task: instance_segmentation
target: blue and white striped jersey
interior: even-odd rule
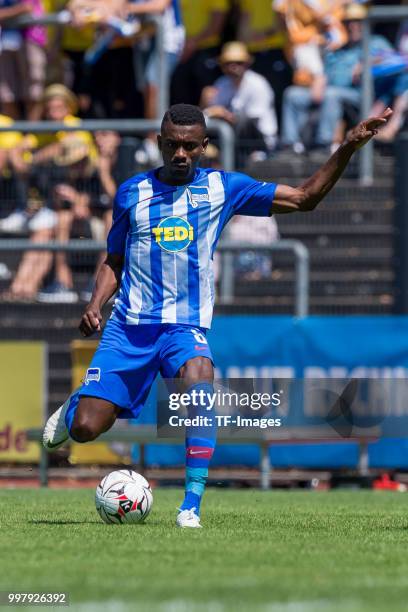
[[[259,182],[245,175],[209,169],[197,169],[194,180],[190,183],[182,186],[171,186],[158,181],[155,171],[134,176],[120,186],[115,199],[113,214],[113,225],[108,237],[108,252],[112,254],[124,254],[124,263],[120,291],[111,317],[130,324],[150,324],[173,323],[210,328],[214,301],[213,254],[222,230],[234,214],[254,216],[269,216],[277,184]]]

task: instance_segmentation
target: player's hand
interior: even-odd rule
[[[347,133],[345,142],[348,144],[352,144],[356,150],[363,146],[377,134],[379,129],[385,125],[393,114],[392,108],[387,108],[381,116],[370,118],[361,122]]]
[[[80,323],[79,328],[82,335],[86,337],[90,336],[96,332],[101,331],[102,316],[99,308],[91,303],[87,306]]]

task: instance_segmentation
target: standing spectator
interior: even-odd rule
[[[224,75],[217,80],[212,87],[208,87],[203,90],[202,101],[206,113],[210,118],[224,119],[234,126],[238,139],[251,140],[257,152],[269,152],[273,150],[276,144],[277,124],[274,106],[274,93],[267,80],[261,75],[250,69],[252,59],[244,44],[239,42],[230,42],[223,46],[219,61]]]
[[[91,104],[90,108],[84,108],[86,113],[101,118],[126,118],[141,116],[142,109],[141,98],[137,91],[133,53],[134,38],[137,34],[138,27],[124,21],[121,17],[125,12],[126,0],[70,0],[68,7],[72,14],[74,26],[83,29],[93,25],[96,35],[92,45],[84,51],[82,58],[78,55],[76,60],[82,62],[79,69],[80,82],[84,92],[83,101]]]
[[[282,16],[285,20],[288,32],[294,68],[294,84],[301,86],[310,86],[313,101],[317,104],[321,102],[325,84],[324,69],[321,52],[322,48],[336,49],[343,45],[347,39],[346,33],[340,22],[342,0],[273,0],[273,6]]]
[[[254,71],[263,75],[268,81],[274,91],[275,97],[275,105],[278,119],[280,121],[283,91],[291,84],[292,70],[287,58],[287,40],[286,23],[280,14],[271,7],[271,0],[258,0],[254,2],[250,0],[238,0],[238,5],[240,10],[238,28],[238,39],[245,43],[254,60],[252,67]]]
[[[171,95],[173,103],[189,103],[198,105],[203,88],[213,83],[219,75],[219,69],[217,63],[217,57],[221,43],[226,19],[230,6],[230,0],[181,0],[182,16],[186,31],[186,41],[179,65],[177,67],[173,78]]]
[[[20,106],[24,109],[24,116],[30,120],[39,120],[41,113],[41,102],[45,83],[46,63],[46,29],[42,26],[34,25],[20,30],[3,27],[3,22],[7,22],[7,19],[24,15],[38,17],[44,15],[44,9],[41,0],[0,0],[1,45],[0,50],[0,100],[5,114],[14,119],[21,118]]]
[[[179,0],[130,0],[126,6],[127,17],[159,14],[163,16],[164,39],[163,41],[167,73],[170,81],[184,46],[185,38],[185,31],[182,20]],[[160,86],[159,78],[160,74],[159,67],[159,52],[156,35],[152,33],[145,36],[136,47],[136,62],[139,69],[137,84],[139,88],[143,89],[144,99],[144,118],[149,119],[155,119],[158,115],[158,94]],[[142,150],[138,152],[139,162],[157,164],[160,158],[157,142],[156,134],[152,134],[144,141]],[[142,160],[140,154],[145,155]]]
[[[96,27],[95,23],[90,22],[79,25],[66,24],[62,27],[52,28],[50,35],[49,51],[50,63],[52,67],[51,82],[63,82],[76,95],[78,102],[78,108],[80,116],[86,116],[91,113],[91,71],[87,69],[84,61],[85,53],[93,44],[95,37]],[[70,5],[69,0],[48,0],[49,10],[54,13],[69,9]]]

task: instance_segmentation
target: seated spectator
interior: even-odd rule
[[[220,74],[217,62],[217,58],[222,40],[222,36],[230,5],[230,0],[181,0],[181,5],[183,20],[186,30],[186,40],[180,61],[175,71],[172,82],[171,93],[172,103],[190,103],[198,106],[203,88],[213,83]]]
[[[208,117],[222,119],[233,125],[239,139],[253,141],[253,146],[257,151],[271,152],[276,145],[277,125],[274,103],[274,93],[267,80],[250,69],[252,59],[244,44],[239,42],[232,42],[224,45],[219,60],[224,75],[217,80],[212,87],[205,88],[202,97],[202,104]]]
[[[274,91],[277,117],[279,122],[281,116],[282,98],[284,90],[292,83],[292,70],[287,57],[287,35],[286,22],[278,12],[272,8],[271,0],[238,0],[239,13],[237,38],[246,45],[253,58],[252,69],[266,78]]]
[[[228,234],[228,240],[241,244],[248,243],[252,243],[256,246],[267,246],[279,240],[278,226],[274,217],[265,220],[258,217],[252,217],[236,216],[231,221]],[[269,254],[255,251],[243,251],[237,254],[234,260],[234,266],[235,278],[241,280],[256,281],[271,278],[272,266],[272,259]]]
[[[90,159],[77,159],[75,164],[71,164],[65,170],[65,177],[58,183],[54,185],[47,199],[39,195],[39,189],[31,189],[27,207],[25,211],[25,230],[30,236],[31,241],[39,243],[55,240],[66,243],[72,237],[94,238],[98,240],[105,240],[111,224],[111,212],[116,183],[113,175],[119,141],[118,135],[111,132],[99,132],[95,137],[98,149],[98,157],[93,159],[92,172],[84,172],[84,163],[89,166]],[[72,303],[78,301],[78,295],[73,286],[72,274],[66,253],[60,252],[54,254],[48,251],[27,251],[24,255],[9,290],[4,297],[11,300],[32,300],[36,298],[43,303]],[[44,280],[51,271],[54,263],[55,280],[43,290],[39,291]],[[75,224],[83,227],[74,237],[72,231]],[[87,288],[82,299],[89,299],[89,289]]]
[[[408,110],[408,19],[401,24],[397,38],[397,53],[390,53],[384,69],[379,66],[379,73],[375,82],[376,88],[377,99],[372,112],[382,111],[388,106],[392,105],[393,110],[393,114],[390,121],[385,127],[384,134],[382,130],[377,136],[376,139],[382,142],[392,142],[402,126]]]
[[[91,159],[95,157],[96,153],[92,135],[88,132],[79,130],[72,132],[62,132],[31,134],[21,139],[18,145],[10,150],[9,159],[18,177],[20,184],[29,184],[33,177],[37,182],[39,175],[43,176],[44,186],[42,190],[44,197],[48,197],[47,192],[59,177],[66,167],[89,155]],[[77,102],[75,97],[64,85],[57,84],[47,87],[43,99],[45,119],[69,125],[76,125],[81,122],[75,115],[77,108]],[[18,233],[26,228],[26,212],[23,208],[14,212],[8,217],[0,221],[0,231],[11,233]]]
[[[275,218],[271,217],[267,219],[258,217],[251,217],[236,215],[230,222],[226,239],[230,242],[241,244],[252,244],[255,246],[268,246],[279,240],[279,233],[277,224]],[[270,254],[256,250],[239,252],[234,255],[234,276],[235,280],[245,281],[254,281],[267,279],[271,279],[272,265],[272,259]],[[218,282],[222,273],[221,257],[219,252],[216,251],[214,257],[214,273],[216,282]]]
[[[45,13],[42,0],[0,0],[1,51],[0,56],[0,101],[6,114],[14,119],[21,118],[20,106],[24,109],[24,116],[30,120],[39,120],[41,113],[41,101],[44,88],[46,72],[46,45],[47,41],[45,27],[36,25],[30,26],[23,29],[14,29],[6,26],[8,19],[26,15],[41,16]]]
[[[12,131],[8,132],[0,132],[0,176],[4,176],[6,171],[10,164],[10,158],[14,150],[19,147],[23,140],[23,136],[21,133]],[[0,114],[0,126],[5,127],[12,126],[13,120],[8,116]]]
[[[86,179],[82,174],[56,186],[54,192],[54,209],[57,215],[55,231],[55,238],[57,242],[68,242],[72,237],[72,232],[76,221],[85,222],[89,230],[89,236],[82,236],[105,242],[112,223],[112,207],[116,189],[116,182],[114,178],[114,171],[120,139],[116,133],[107,131],[96,133],[95,138],[98,150],[98,154],[93,172]],[[74,287],[73,278],[66,252],[60,252],[55,255],[55,280],[43,290],[38,293],[38,301],[46,303],[75,302],[79,299]],[[81,298],[85,301],[90,301],[92,282],[81,294]],[[97,268],[102,262],[105,254],[101,254]]]
[[[304,149],[301,136],[303,129],[309,120],[310,110],[313,105],[318,106],[318,122],[315,140],[316,146],[325,148],[336,146],[335,139],[336,130],[343,117],[345,106],[359,107],[361,98],[362,46],[362,22],[366,14],[366,8],[357,4],[349,4],[345,9],[343,22],[348,35],[348,42],[339,49],[332,51],[327,51],[325,55],[325,68],[326,82],[325,87],[322,91],[321,100],[315,98],[311,87],[303,86],[292,86],[285,90],[282,129],[282,138],[283,144],[293,147],[297,152]],[[370,52],[372,56],[377,56],[383,52],[392,49],[390,44],[384,37],[374,35],[370,42]]]

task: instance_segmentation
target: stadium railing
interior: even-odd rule
[[[296,240],[280,240],[267,246],[232,242],[224,240],[219,243],[217,250],[221,255],[220,289],[217,298],[217,304],[224,305],[232,304],[235,300],[234,290],[235,286],[234,255],[239,252],[250,251],[261,253],[290,252],[294,254],[295,270],[294,292],[295,296],[294,305],[294,315],[299,318],[306,317],[309,313],[310,275],[310,260],[308,248],[301,242]],[[98,254],[106,250],[105,242],[81,239],[67,242],[58,242],[54,241],[43,243],[35,243],[25,239],[11,239],[1,238],[0,243],[0,253],[23,253],[29,251],[51,252],[56,253],[60,252],[71,253],[76,256]]]
[[[271,253],[279,251],[289,251],[293,253],[295,260],[295,316],[300,318],[307,316],[309,311],[310,277],[310,260],[308,248],[302,242],[295,240],[281,240],[268,246],[254,246],[253,244],[237,243],[233,243],[226,240],[221,242],[217,249],[222,255],[222,270],[220,282],[220,290],[218,298],[218,304],[231,304],[234,300],[234,281],[233,254],[245,250]]]
[[[80,121],[74,125],[49,121],[41,121],[37,122],[27,121],[15,121],[12,125],[6,126],[0,126],[0,133],[15,132],[29,134],[67,132],[73,132],[84,131],[93,133],[99,131],[114,131],[121,134],[140,135],[144,135],[154,131],[160,131],[161,120],[157,119],[148,120],[144,119],[121,119],[119,120],[84,120]],[[207,124],[209,133],[215,133],[220,142],[220,162],[224,170],[229,171],[235,170],[235,134],[233,129],[230,125],[223,121],[215,119],[210,119]]]
[[[326,442],[331,440],[322,437],[320,429],[308,427],[302,428],[291,428],[281,432],[272,434],[265,433],[258,437],[241,435],[236,437],[230,437],[217,436],[218,444],[258,444],[260,451],[259,468],[259,485],[262,490],[267,490],[271,488],[271,477],[273,473],[273,468],[271,464],[269,451],[271,444],[294,443]],[[155,426],[145,425],[130,426],[125,429],[113,429],[101,435],[97,441],[102,442],[131,443],[140,445],[140,458],[139,463],[141,471],[145,471],[144,458],[144,446],[149,443],[156,444],[165,444],[174,443],[174,439],[161,438],[157,437],[157,430]],[[49,454],[42,445],[42,429],[35,428],[26,430],[27,440],[40,443],[39,483],[44,487],[48,487]],[[363,478],[368,475],[368,443],[378,438],[378,429],[374,427],[365,431],[364,436],[358,437],[355,441],[359,443],[358,475]],[[336,443],[342,442],[340,438],[336,438]],[[343,441],[350,442],[350,438]]]

